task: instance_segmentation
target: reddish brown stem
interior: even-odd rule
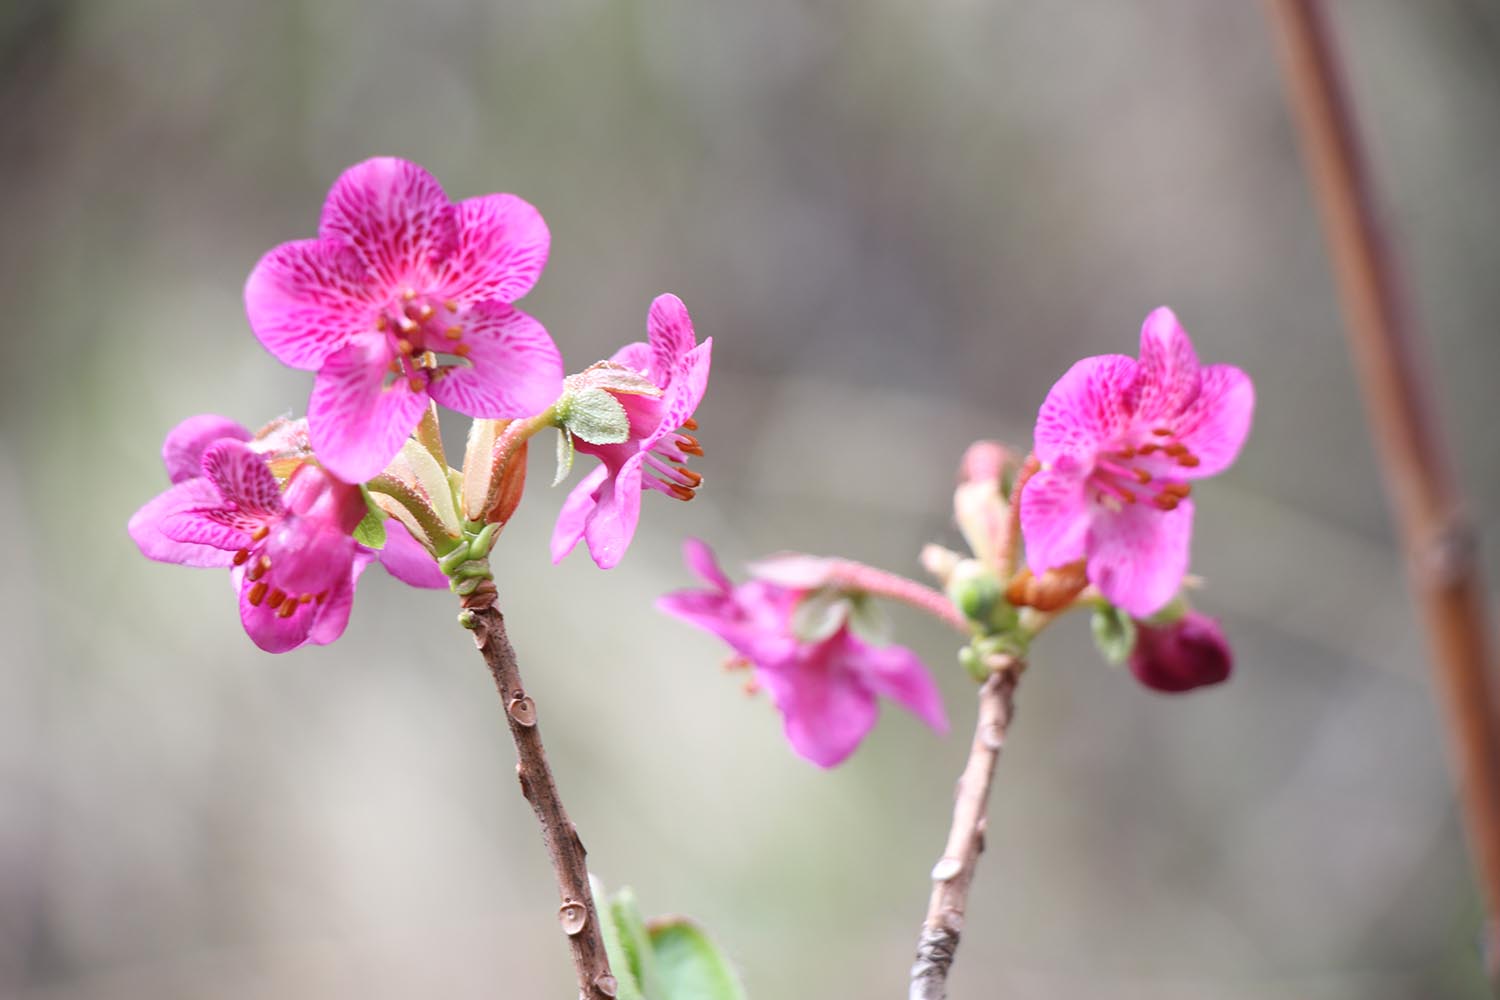
[[[965,636],[972,636],[972,626],[955,605],[942,593],[908,578],[855,561],[839,559],[831,561],[830,576],[834,582],[852,589],[904,603],[933,616]]]
[[[557,918],[570,944],[581,1000],[609,1000],[617,994],[617,983],[610,970],[597,911],[589,883],[585,849],[574,825],[568,817],[547,759],[539,728],[535,704],[524,691],[514,650],[508,639],[502,614],[494,605],[495,588],[486,580],[474,593],[463,599],[462,625],[473,630],[475,642],[489,668],[502,701],[518,758],[517,772],[521,790],[537,817],[555,876],[560,899]]]
[[[1337,279],[1348,338],[1406,552],[1408,579],[1424,615],[1470,845],[1490,917],[1500,913],[1500,738],[1494,693],[1492,634],[1485,615],[1484,590],[1477,565],[1475,533],[1466,518],[1424,377],[1423,352],[1401,300],[1397,269],[1376,215],[1374,196],[1328,22],[1316,0],[1269,0],[1269,10],[1277,31],[1290,98]]]
[[[978,718],[969,757],[958,783],[952,821],[944,853],[932,870],[933,890],[919,939],[916,958],[911,970],[909,1000],[945,1000],[947,979],[961,936],[967,908],[968,893],[985,841],[988,799],[1003,742],[1014,715],[1013,694],[1023,663],[1005,658],[980,688]]]

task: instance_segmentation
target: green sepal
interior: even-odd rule
[[[1162,608],[1144,620],[1146,624],[1156,627],[1163,627],[1174,624],[1180,620],[1192,609],[1184,595],[1180,594]]]
[[[713,941],[699,926],[685,919],[675,917],[654,921],[650,927],[650,942],[665,988],[661,1000],[746,1000],[746,992],[731,964]]]
[[[383,523],[386,516],[374,503],[368,489],[362,485],[360,489],[367,507],[366,514],[353,531],[353,538],[360,544],[372,549],[382,549],[386,541],[386,530]]]
[[[1134,650],[1137,639],[1137,627],[1128,614],[1113,605],[1101,602],[1094,610],[1091,620],[1091,630],[1096,647],[1107,662],[1117,666],[1123,664]]]
[[[805,643],[813,644],[821,642],[831,637],[850,619],[852,602],[848,594],[838,587],[823,587],[811,592],[802,598],[794,608],[790,617],[790,628],[794,636]]]
[[[589,444],[617,444],[626,441],[630,435],[629,419],[624,407],[613,394],[601,388],[587,387],[574,392],[559,404],[559,420],[566,429]]]
[[[559,433],[557,443],[557,467],[555,476],[551,485],[555,487],[564,481],[570,473],[575,457],[575,448],[571,432],[565,427],[559,427]]]

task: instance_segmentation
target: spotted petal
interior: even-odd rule
[[[1082,359],[1074,364],[1053,386],[1039,410],[1035,431],[1035,453],[1043,464],[1074,464],[1091,466],[1097,452],[1119,440],[1131,425],[1135,410],[1138,362],[1124,355],[1101,355]]]
[[[1021,496],[1021,523],[1028,564],[1034,574],[1040,575],[1048,570],[1064,566],[1084,558],[1090,516],[1083,477],[1050,470],[1036,472],[1027,482]]]
[[[228,548],[203,541],[181,541],[167,535],[163,530],[166,523],[189,512],[214,508],[222,503],[217,491],[207,479],[200,477],[178,483],[146,504],[131,517],[127,530],[144,555],[153,560],[195,567],[226,567],[230,565],[237,545]],[[214,532],[222,531],[222,525],[212,524]]]
[[[468,367],[452,367],[429,385],[432,397],[444,406],[472,417],[490,419],[527,417],[547,409],[562,392],[563,366],[560,352],[540,322],[511,306],[495,301],[475,305],[462,319],[463,342],[469,346]]]
[[[339,240],[349,246],[374,285],[376,297],[382,300],[403,287],[428,288],[458,246],[455,213],[438,181],[420,165],[396,158],[382,157],[365,161],[346,170],[333,185],[324,204],[318,234],[325,239]]]
[[[1198,396],[1200,384],[1200,365],[1191,341],[1172,310],[1166,307],[1159,307],[1148,315],[1143,325],[1140,340],[1140,372],[1138,418],[1144,422],[1168,421],[1190,404]]]
[[[535,207],[513,194],[493,194],[461,201],[454,206],[457,242],[457,250],[446,262],[437,281],[441,296],[469,303],[490,300],[511,303],[525,296],[536,283],[546,263],[550,248],[550,233],[541,215]]]
[[[309,436],[314,450],[325,467],[345,482],[362,483],[378,475],[397,454],[426,409],[428,397],[426,389],[412,389],[407,379],[397,379],[387,388],[385,381],[392,352],[384,337],[368,337],[357,340],[329,357],[317,374],[308,409]]]
[[[260,260],[246,282],[244,297],[247,315],[253,333],[273,356],[286,365],[303,370],[317,370],[328,355],[341,348],[351,337],[374,330],[378,308],[371,296],[368,276],[358,255],[339,240],[317,239],[285,243],[271,250]]]
[[[665,387],[676,371],[682,360],[697,344],[694,328],[686,307],[676,295],[668,293],[658,296],[649,307],[647,320],[648,340],[652,353],[650,372],[659,386]]]
[[[1200,393],[1174,423],[1179,440],[1198,458],[1199,465],[1189,468],[1181,468],[1177,474],[1185,478],[1201,478],[1219,473],[1233,463],[1249,433],[1255,404],[1254,386],[1248,375],[1238,368],[1227,365],[1213,365],[1202,370]]]
[[[202,455],[209,446],[221,439],[250,440],[252,433],[237,422],[225,417],[209,414],[186,418],[169,432],[163,444],[162,457],[171,482],[176,483],[202,476]]]

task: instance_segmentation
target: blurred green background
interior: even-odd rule
[[[1206,360],[1242,364],[1260,388],[1258,425],[1237,467],[1201,488],[1195,563],[1240,655],[1232,684],[1180,700],[1155,697],[1099,663],[1079,622],[1039,644],[995,793],[991,829],[954,980],[955,998],[1477,998],[1478,904],[1452,801],[1422,642],[1408,604],[1262,10],[1257,3],[707,0],[368,3],[6,0],[0,7],[0,276],[8,366],[0,406],[0,628],[0,996],[40,1000],[569,997],[573,990],[549,876],[491,684],[445,593],[412,592],[372,572],[339,644],[270,658],[243,637],[224,576],[145,562],[125,537],[125,519],[164,485],[158,444],[181,416],[212,410],[251,423],[304,407],[311,379],[277,365],[248,334],[239,290],[262,251],[313,232],[324,191],[342,168],[375,153],[419,159],[458,197],[508,189],[538,204],[554,232],[550,266],[523,306],[545,322],[575,370],[640,336],[651,296],[675,290],[716,343],[713,379],[700,419],[707,487],[690,506],[651,496],[629,558],[606,575],[580,554],[553,569],[545,545],[561,497],[538,455],[528,501],[497,552],[500,590],[569,806],[605,881],[635,886],[646,909],[696,915],[728,945],[756,999],[900,996],[972,719],[972,692],[940,627],[899,612],[900,635],[940,674],[958,735],[944,742],[892,710],[850,764],[825,774],[791,755],[765,698],[745,698],[714,640],[652,611],[655,595],[687,582],[678,544],[697,533],[735,562],[783,547],[841,554],[912,573],[923,541],[953,541],[947,502],[957,456],[980,435],[1023,441],[1046,387],[1077,356],[1134,349],[1140,319],[1161,302],[1175,306]],[[1500,298],[1500,7],[1486,0],[1366,0],[1335,5],[1337,24],[1389,214],[1434,351],[1442,405],[1494,578],[1500,578],[1500,436],[1494,432]]]

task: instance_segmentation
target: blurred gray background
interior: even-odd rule
[[[792,755],[765,698],[745,698],[714,640],[652,611],[655,595],[687,582],[678,544],[689,533],[710,538],[732,564],[786,546],[912,571],[924,540],[954,541],[947,505],[956,457],[977,436],[1023,440],[1046,387],[1077,356],[1133,349],[1141,318],[1162,302],[1176,307],[1206,360],[1239,363],[1255,376],[1261,403],[1254,435],[1235,469],[1202,488],[1195,562],[1239,652],[1232,684],[1184,699],[1157,698],[1098,662],[1078,621],[1039,644],[996,789],[990,835],[953,984],[955,998],[1477,998],[1478,901],[1458,830],[1420,636],[1409,608],[1262,10],[1257,3],[707,0],[370,3],[6,0],[0,7],[0,283],[7,365],[0,402],[0,629],[0,995],[34,1000],[569,997],[573,992],[549,874],[490,682],[445,593],[413,592],[372,571],[341,643],[271,658],[243,637],[223,575],[147,563],[124,535],[127,516],[164,486],[158,444],[181,416],[215,410],[251,424],[304,406],[311,379],[276,364],[247,332],[239,291],[257,257],[277,242],[312,235],[325,189],[345,166],[373,154],[403,154],[429,166],[455,198],[508,189],[539,205],[555,236],[549,269],[523,306],[543,320],[576,370],[640,336],[651,296],[675,290],[716,343],[713,379],[700,419],[708,486],[691,506],[650,495],[630,557],[606,575],[580,554],[554,570],[545,543],[562,494],[537,455],[528,501],[497,551],[498,581],[568,803],[605,881],[635,886],[646,909],[699,916],[731,950],[755,999],[904,996],[906,972],[972,720],[972,694],[941,628],[898,611],[900,634],[940,674],[957,734],[945,742],[893,710],[848,765],[824,774]],[[1490,578],[1500,577],[1500,436],[1494,432],[1500,298],[1500,8],[1485,0],[1348,0],[1335,16],[1387,208],[1434,351],[1442,408],[1481,528]]]

